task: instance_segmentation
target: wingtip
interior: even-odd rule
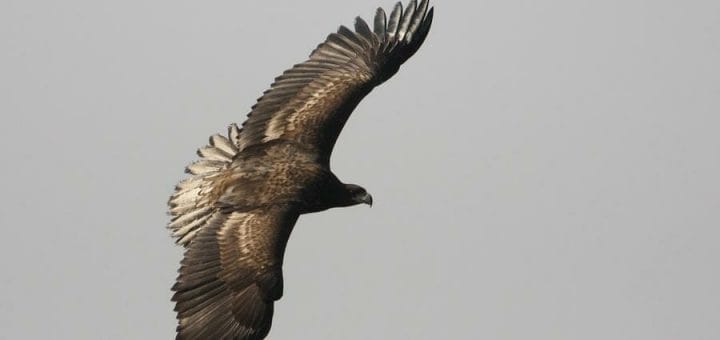
[[[398,29],[400,25],[400,21],[403,15],[403,7],[401,2],[397,2],[394,6],[392,10],[388,21],[386,33],[388,40],[393,39],[396,34]]]
[[[371,39],[373,38],[373,34],[367,23],[364,19],[359,16],[355,18],[355,31],[367,39]]]
[[[384,36],[386,29],[387,23],[387,19],[386,14],[383,8],[379,7],[378,7],[375,14],[374,21],[374,30],[375,34],[382,38]]]
[[[431,24],[432,24],[434,11],[434,7],[430,7],[426,15],[425,14],[425,18],[423,21],[428,23],[428,29]]]

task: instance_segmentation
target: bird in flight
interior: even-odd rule
[[[352,111],[371,90],[394,75],[402,64],[418,50],[429,32],[433,16],[427,0],[412,0],[405,8],[398,2],[388,16],[380,7],[376,12],[372,29],[358,16],[353,30],[342,26],[316,48],[305,62],[295,65],[278,77],[257,101],[242,126],[230,125],[226,135],[214,134],[208,144],[197,151],[199,159],[186,167],[188,177],[178,183],[169,201],[170,222],[168,226],[177,243],[185,248],[176,283],[172,288],[178,322],[176,339],[264,339],[270,330],[275,301],[281,298],[283,291],[282,263],[287,241],[299,215],[333,208],[372,203],[372,196],[361,186],[342,183],[330,169],[330,155],[341,130]]]

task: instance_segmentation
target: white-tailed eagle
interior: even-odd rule
[[[242,127],[232,124],[225,135],[216,134],[210,137],[209,145],[198,149],[199,159],[185,169],[191,175],[179,183],[169,201],[171,220],[168,227],[176,239],[185,249],[176,283],[173,287],[178,323],[176,339],[263,339],[270,330],[274,302],[282,297],[283,287],[282,266],[285,247],[298,215],[339,207],[372,203],[372,198],[361,186],[342,183],[330,170],[330,155],[338,136],[350,114],[363,97],[398,71],[399,67],[419,49],[431,27],[433,11],[425,0],[418,4],[412,0],[405,9],[397,2],[389,16],[381,9],[377,9],[372,30],[360,17],[356,19],[354,31],[342,26],[315,49],[306,61],[296,65],[279,76],[253,107]]]

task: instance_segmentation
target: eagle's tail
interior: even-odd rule
[[[212,207],[209,195],[212,189],[213,178],[221,173],[226,167],[230,165],[233,159],[238,152],[237,143],[240,130],[236,124],[232,124],[228,129],[228,137],[217,134],[211,136],[208,145],[198,149],[197,154],[201,158],[186,167],[186,172],[192,175],[179,183],[169,201],[169,214],[173,217],[168,227],[177,243],[187,246],[202,226],[212,215]]]

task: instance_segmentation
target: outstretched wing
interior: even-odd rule
[[[290,206],[270,204],[264,197],[247,197],[241,202],[226,202],[225,191],[229,187],[248,184],[261,175],[243,172],[242,168],[232,167],[232,162],[239,151],[231,141],[237,138],[239,131],[236,125],[231,125],[227,137],[219,135],[212,136],[208,145],[197,150],[200,159],[186,167],[191,176],[179,183],[169,203],[172,217],[169,227],[178,243],[186,247],[176,283],[173,287],[177,316],[179,322],[177,339],[262,339],[269,330],[272,318],[274,301],[282,296],[282,261],[287,240],[299,214]]]
[[[267,207],[248,211],[215,212],[189,245],[181,263],[180,274],[173,288],[178,316],[177,339],[263,339],[270,329],[273,312],[273,303],[282,296],[283,283],[281,265],[284,249],[291,230],[298,216],[295,211],[281,207]]]
[[[428,10],[428,0],[422,0],[419,6],[412,0],[404,11],[401,4],[397,3],[388,18],[380,7],[376,12],[373,31],[360,17],[356,19],[354,31],[342,26],[315,49],[307,61],[297,65],[280,75],[253,107],[242,127],[242,131],[236,144],[241,150],[251,145],[263,143],[275,139],[283,139],[295,141],[309,148],[313,148],[324,161],[328,162],[333,147],[341,130],[352,111],[363,97],[375,87],[396,73],[400,65],[415,53],[426,38],[432,22],[433,9]]]

